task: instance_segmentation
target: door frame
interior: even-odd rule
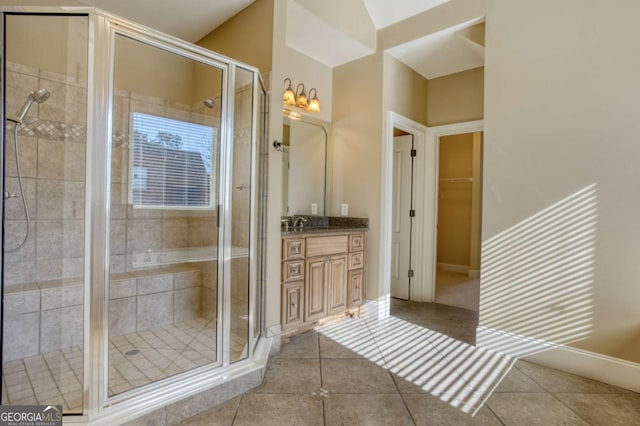
[[[379,271],[380,285],[379,293],[382,301],[379,311],[381,317],[387,317],[390,311],[392,234],[393,212],[392,204],[393,196],[393,152],[394,142],[393,129],[397,128],[414,136],[414,147],[418,153],[414,161],[414,183],[413,200],[416,211],[422,210],[421,206],[424,202],[424,174],[425,168],[424,157],[421,152],[426,151],[425,146],[428,142],[428,128],[421,124],[392,111],[387,111],[385,124],[386,124],[382,154],[381,189],[381,219],[380,223],[381,247]],[[418,213],[414,219],[413,226],[413,236],[421,236],[428,222],[423,215]],[[412,238],[411,248],[413,260],[423,258],[421,238]],[[421,282],[425,267],[421,262],[414,262],[414,282]],[[420,292],[419,286],[411,285],[410,289],[409,300],[416,300]]]
[[[412,246],[413,259],[424,259],[424,262],[414,262],[414,279],[409,300],[419,302],[433,302],[435,298],[435,274],[437,238],[436,228],[437,224],[437,208],[439,139],[443,136],[484,131],[484,120],[471,121],[431,127],[425,126],[389,110],[386,115],[382,156],[381,187],[381,213],[380,230],[381,240],[380,285],[381,305],[379,311],[381,317],[389,316],[390,310],[391,238],[392,224],[393,142],[393,129],[397,128],[414,135],[414,140],[417,153],[415,168],[414,206],[416,206],[416,214],[413,231]]]

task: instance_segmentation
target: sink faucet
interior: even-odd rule
[[[309,220],[306,218],[301,216],[297,216],[293,218],[292,225],[293,230],[298,229],[302,230],[304,227],[304,223],[305,223]]]

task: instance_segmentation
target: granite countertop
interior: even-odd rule
[[[342,233],[347,232],[359,232],[368,230],[368,218],[343,217],[321,216],[296,215],[296,217],[302,216],[308,220],[302,229],[298,229],[294,230],[290,227],[286,232],[284,227],[281,227],[281,236],[299,236],[313,234]],[[292,219],[286,216],[282,218]]]
[[[282,230],[281,233],[282,236],[300,236],[312,234],[326,234],[335,233],[356,232],[367,231],[369,227],[351,227],[331,226],[326,227],[306,227],[302,229],[291,230],[287,231]]]

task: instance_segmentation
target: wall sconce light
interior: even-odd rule
[[[284,81],[286,84],[287,80],[289,83],[283,94],[283,103],[287,104],[288,105],[295,105],[296,103],[296,95],[292,87],[291,79],[286,77]]]
[[[304,85],[303,83],[299,83],[296,89],[296,100],[295,104],[298,108],[305,109],[308,107],[308,99],[306,94],[304,90]],[[299,91],[300,87],[302,87],[302,91]]]
[[[285,78],[284,83],[288,84],[283,93],[283,104],[297,107],[314,113],[320,112],[320,103],[318,98],[316,89],[312,88],[309,93],[310,97],[307,97],[303,83],[299,83],[294,91],[292,87],[292,82],[290,78]]]
[[[320,105],[319,100],[317,97],[317,90],[313,87],[309,92],[309,96],[310,98],[307,110],[311,112],[320,112]],[[312,95],[313,92],[313,97]]]

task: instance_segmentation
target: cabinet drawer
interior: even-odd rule
[[[349,251],[362,251],[364,248],[364,234],[362,233],[357,233],[353,234],[349,234]]]
[[[282,316],[282,325],[285,329],[297,326],[303,323],[303,289],[304,285],[303,281],[296,281],[298,282],[284,283],[282,287],[282,304],[281,308]]]
[[[285,282],[304,279],[304,265],[305,263],[303,259],[299,260],[287,261],[283,262],[282,273],[282,280]]]
[[[331,235],[333,236],[311,237],[307,237],[306,246],[306,256],[309,257],[321,256],[348,252],[347,251],[348,245],[348,235]]]
[[[301,259],[305,257],[305,249],[304,238],[297,239],[284,239],[282,243],[282,260]]]
[[[360,252],[349,253],[348,268],[349,270],[358,269],[358,268],[362,268],[364,264],[364,252],[360,251]]]

